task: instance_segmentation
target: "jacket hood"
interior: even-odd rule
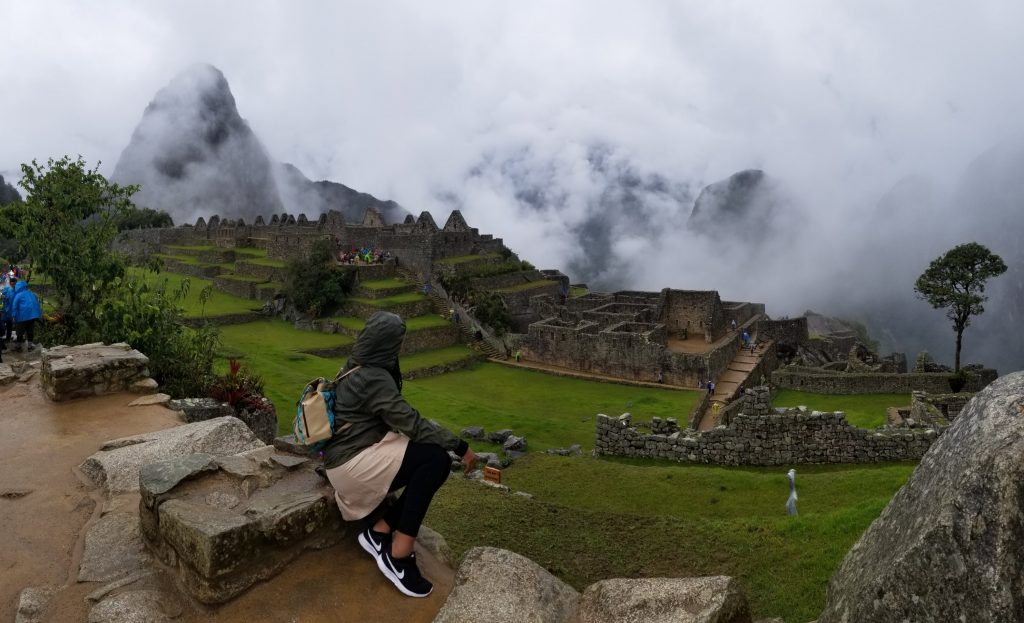
[[[352,351],[352,359],[359,365],[387,368],[393,366],[397,361],[406,329],[405,323],[399,315],[389,312],[381,311],[372,315],[359,335]]]
[[[17,294],[27,289],[27,283],[23,281],[18,281],[14,287],[14,293]]]

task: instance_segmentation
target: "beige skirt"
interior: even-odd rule
[[[409,438],[397,432],[388,432],[379,442],[365,449],[342,465],[325,471],[335,491],[335,498],[344,520],[351,521],[362,519],[371,513],[385,498],[390,486],[398,472],[406,452]]]

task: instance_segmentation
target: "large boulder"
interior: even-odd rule
[[[1000,378],[973,397],[950,427],[927,452],[909,480],[849,552],[830,582],[826,606],[818,623],[933,621],[1024,621],[1024,590],[1020,590],[1024,567],[1024,487],[1024,371]]]
[[[139,472],[142,465],[195,453],[205,453],[215,455],[230,455],[264,446],[244,423],[236,418],[228,416],[154,432],[108,441],[101,447],[100,451],[90,456],[78,467],[95,484],[111,494],[139,491]]]
[[[529,559],[510,551],[488,547],[476,547],[467,552],[456,574],[454,588],[433,623],[478,623],[482,621],[489,623],[563,623],[572,620],[579,598],[579,593]]]
[[[580,602],[577,623],[636,622],[641,623],[750,623],[751,615],[747,600],[738,580],[724,576],[680,578],[609,579],[597,582],[586,589]]]

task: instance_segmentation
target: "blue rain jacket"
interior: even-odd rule
[[[29,320],[38,319],[42,316],[40,304],[35,294],[29,290],[26,283],[20,281],[15,285],[14,306],[14,315],[13,319],[15,323],[24,322]]]

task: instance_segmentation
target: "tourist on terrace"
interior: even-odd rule
[[[362,548],[374,558],[381,573],[407,596],[426,597],[432,590],[432,584],[422,576],[417,566],[413,547],[421,524],[434,495],[447,478],[451,467],[450,450],[460,456],[466,474],[475,468],[476,456],[466,443],[449,431],[426,419],[403,399],[399,355],[406,329],[404,321],[396,314],[382,311],[372,315],[357,339],[350,358],[341,372],[349,374],[337,385],[334,411],[339,428],[324,450],[326,473],[336,493],[335,497],[344,520],[353,521],[365,518],[378,508],[388,493],[404,487],[402,494],[374,525],[360,533],[357,539]]]

